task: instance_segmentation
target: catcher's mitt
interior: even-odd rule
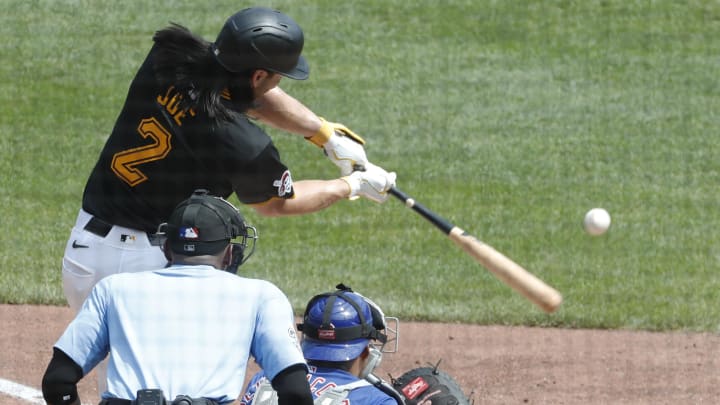
[[[448,374],[440,370],[436,367],[421,367],[410,370],[406,372],[397,379],[392,379],[393,386],[400,394],[404,396],[406,405],[469,405],[470,401],[465,395],[456,380]]]

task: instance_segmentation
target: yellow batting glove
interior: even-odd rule
[[[350,138],[361,145],[365,145],[365,140],[357,134],[342,124],[338,123],[327,122],[333,129],[336,133]]]
[[[320,117],[322,124],[318,131],[310,137],[306,138],[306,139],[319,147],[323,147],[325,145],[332,135],[336,134],[340,136],[345,136],[362,145],[365,145],[365,140],[344,125],[339,123],[328,122],[324,118]]]
[[[322,123],[321,128],[311,137],[306,139],[322,148],[324,153],[335,165],[339,167],[342,176],[349,176],[355,169],[364,167],[368,162],[368,160],[363,146],[365,142],[362,138],[341,124],[328,122],[321,117]]]

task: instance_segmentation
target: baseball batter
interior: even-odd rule
[[[167,260],[152,238],[159,224],[167,219],[174,206],[195,189],[204,188],[216,195],[227,197],[234,193],[240,201],[253,207],[262,216],[279,216],[303,214],[324,209],[342,199],[364,197],[377,202],[386,202],[388,190],[395,184],[396,175],[368,162],[361,137],[342,125],[325,121],[278,87],[281,78],[306,79],[309,74],[308,64],[301,54],[304,42],[302,29],[288,16],[268,8],[249,8],[236,13],[228,19],[214,42],[209,42],[176,24],[156,32],[153,45],[130,85],[124,105],[85,186],[81,209],[67,242],[62,264],[64,293],[70,306],[77,311],[95,283],[110,274],[161,268]],[[322,148],[327,156],[340,168],[342,177],[337,179],[295,181],[270,137],[255,123],[254,119],[302,136]]]

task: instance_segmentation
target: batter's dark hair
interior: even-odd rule
[[[194,108],[205,113],[214,121],[230,121],[237,112],[241,113],[254,106],[252,89],[250,85],[250,76],[252,72],[232,73],[223,68],[217,61],[211,49],[212,43],[193,33],[188,29],[172,22],[171,25],[156,32],[153,38],[156,49],[154,64],[155,75],[162,88],[175,87],[183,96],[180,108]],[[223,93],[229,89],[229,95]],[[227,103],[223,98],[229,99]]]

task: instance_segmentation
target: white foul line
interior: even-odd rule
[[[45,405],[46,403],[43,398],[42,392],[33,388],[22,385],[2,378],[0,378],[0,393],[7,394],[24,400],[30,403],[30,404]]]

